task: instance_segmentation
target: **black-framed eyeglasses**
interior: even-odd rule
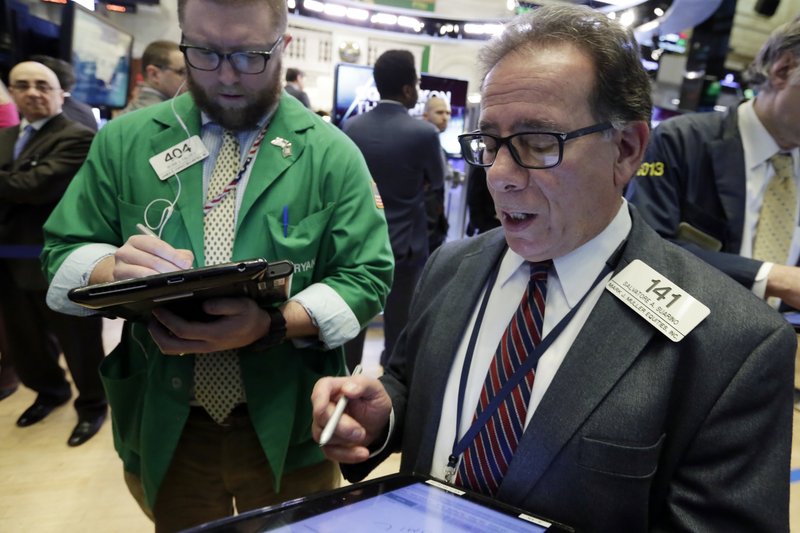
[[[174,68],[169,66],[165,66],[161,67],[158,67],[162,70],[168,70],[173,72],[179,76],[181,77],[185,77],[187,73],[187,71],[185,67],[178,68]]]
[[[32,88],[41,93],[46,94],[56,89],[48,84],[44,82],[37,82],[32,84],[25,82],[16,82],[9,85],[9,88],[15,91],[22,93],[29,91]]]
[[[223,53],[204,47],[190,45],[181,43],[180,48],[188,65],[195,69],[203,71],[214,71],[220,68],[223,60],[228,60],[236,71],[243,74],[258,74],[264,71],[267,63],[276,48],[283,40],[285,36],[281,35],[267,51],[242,51]]]
[[[500,149],[503,145],[507,146],[515,162],[522,167],[530,169],[544,169],[558,166],[562,161],[565,142],[579,137],[607,130],[613,127],[608,121],[566,133],[552,132],[521,132],[504,137],[478,132],[463,134],[458,137],[462,154],[466,162],[474,166],[489,167],[493,165]]]

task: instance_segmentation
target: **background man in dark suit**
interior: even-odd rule
[[[78,414],[78,423],[68,440],[69,446],[77,446],[89,439],[99,430],[106,416],[107,404],[97,369],[104,356],[101,335],[102,323],[99,317],[88,319],[72,317],[51,311],[45,304],[47,285],[38,257],[43,241],[42,226],[86,156],[94,134],[91,130],[64,117],[62,113],[63,92],[55,73],[40,63],[23,61],[11,70],[9,89],[23,119],[20,125],[0,130],[0,242],[6,252],[0,260],[0,306],[7,336],[8,354],[23,384],[38,393],[36,400],[17,420],[18,427],[29,426],[45,418],[54,408],[67,402],[71,396],[70,386],[58,362],[60,345],[79,394],[74,404]]]
[[[85,126],[95,132],[98,130],[98,124],[91,107],[84,103],[73,98],[70,93],[76,82],[74,70],[71,64],[64,60],[45,55],[33,55],[28,60],[41,63],[50,69],[55,73],[64,92],[64,102],[62,106],[62,112],[69,119]]]
[[[446,239],[449,228],[449,224],[445,212],[444,188],[426,191],[426,209],[428,220],[428,227],[429,253],[431,253],[442,244]],[[429,98],[425,103],[423,114],[423,119],[434,125],[441,134],[447,129],[452,113],[449,103],[442,98],[434,96]],[[452,176],[454,171],[447,160],[447,154],[442,148],[442,153],[445,176]]]
[[[649,83],[632,32],[587,7],[548,5],[518,18],[481,52],[480,63],[484,72],[479,133],[460,137],[468,163],[486,166],[488,184],[503,228],[442,246],[429,260],[415,295],[409,323],[380,382],[365,376],[320,379],[312,394],[315,417],[312,432],[318,437],[340,395],[351,398],[347,411],[325,451],[329,457],[351,465],[343,469],[347,479],[358,480],[389,453],[402,449],[402,471],[426,472],[586,531],[788,531],[789,469],[795,337],[787,322],[749,292],[692,255],[660,238],[622,198],[623,189],[639,166],[648,140],[651,104]]]
[[[780,298],[786,304],[796,309],[800,308],[800,237],[797,195],[781,194],[792,204],[786,232],[794,231],[794,243],[780,260],[760,254],[756,242],[762,231],[760,223],[765,193],[776,172],[772,159],[777,153],[789,158],[795,189],[800,178],[800,28],[799,20],[776,27],[748,70],[752,85],[759,89],[757,96],[724,113],[693,113],[666,120],[655,130],[641,167],[627,194],[646,220],[659,234],[674,241],[734,278],[759,296]]]
[[[399,335],[407,321],[411,297],[425,262],[429,255],[425,195],[441,191],[444,186],[444,163],[437,128],[431,124],[411,117],[407,111],[416,105],[418,97],[418,78],[412,53],[405,50],[388,50],[375,61],[373,76],[381,99],[375,108],[346,122],[342,130],[356,143],[363,154],[383,201],[395,263],[394,278],[384,311],[385,348],[380,361],[385,366]]]

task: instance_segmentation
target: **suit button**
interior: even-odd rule
[[[181,378],[177,377],[173,377],[171,381],[172,387],[175,389],[180,389],[182,386],[182,382]]]

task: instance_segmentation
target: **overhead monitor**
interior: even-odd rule
[[[100,15],[88,11],[70,2],[65,8],[62,23],[62,29],[66,54],[73,66],[77,82],[71,92],[72,97],[91,106],[109,109],[122,108],[126,106],[129,84],[133,35],[117,27]]]
[[[342,63],[337,65],[335,72],[333,123],[341,127],[348,119],[372,109],[380,99],[372,74],[372,67]],[[436,96],[450,103],[452,116],[447,128],[440,136],[441,145],[448,154],[459,156],[460,150],[456,136],[464,132],[467,100],[467,80],[443,77],[422,73],[420,77],[419,98],[416,107],[409,111],[409,115],[421,118],[428,98]]]

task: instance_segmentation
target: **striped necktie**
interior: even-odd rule
[[[791,154],[781,153],[772,156],[771,161],[776,173],[769,182],[765,191],[753,246],[753,258],[780,264],[786,264],[794,230],[795,213],[797,208],[797,189],[793,174],[793,163]]]
[[[245,397],[237,351],[232,350],[195,355],[195,397],[215,421],[222,424],[235,406],[245,401]],[[235,191],[231,191],[204,216],[204,253],[206,266],[227,262],[231,259],[235,233]],[[225,131],[222,143],[209,184],[207,196],[209,199],[217,197],[236,175],[239,168],[240,150],[237,138],[230,131]]]
[[[487,495],[495,494],[507,470],[522,435],[536,369],[532,369],[502,401],[464,453],[456,478],[456,484]],[[492,401],[498,392],[541,341],[546,298],[548,271],[553,262],[548,261],[541,263],[530,263],[530,280],[517,311],[503,334],[483,386],[473,421],[477,419]]]

